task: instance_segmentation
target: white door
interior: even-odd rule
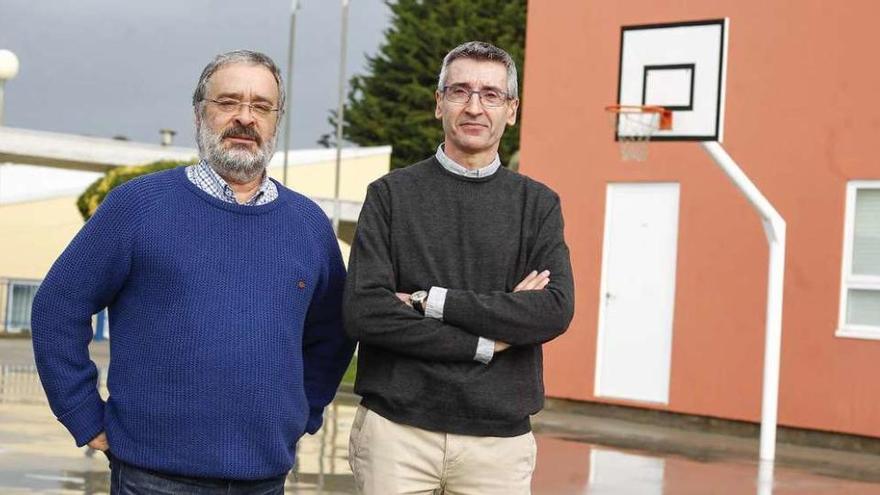
[[[597,396],[658,403],[668,403],[674,305],[679,199],[679,185],[675,183],[610,183],[607,188],[597,351],[595,392]]]

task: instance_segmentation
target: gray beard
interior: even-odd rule
[[[247,183],[262,175],[272,156],[275,145],[275,136],[270,140],[263,140],[258,149],[254,152],[242,147],[233,147],[229,149],[224,149],[222,141],[222,133],[215,133],[202,122],[197,129],[197,138],[200,158],[208,163],[224,178],[239,183]]]

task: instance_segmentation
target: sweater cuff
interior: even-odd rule
[[[321,427],[323,423],[323,416],[324,408],[310,408],[310,412],[309,417],[306,423],[305,429],[305,433],[312,434],[316,433]]]
[[[105,404],[96,391],[78,406],[74,409],[57,418],[68,430],[74,438],[77,446],[81,447],[85,445],[104,430],[103,421]]]

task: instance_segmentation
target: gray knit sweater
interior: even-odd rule
[[[381,177],[369,186],[352,248],[344,304],[345,323],[348,334],[360,342],[356,390],[366,407],[393,421],[435,431],[480,436],[514,436],[530,431],[529,417],[543,406],[542,344],[560,335],[567,327],[573,315],[573,282],[568,249],[564,241],[559,196],[542,184],[504,168],[485,178],[467,178],[447,172],[434,157]],[[412,292],[436,286],[448,288],[443,321],[426,318],[398,300],[394,292]],[[496,354],[488,366],[473,360],[479,336],[511,343],[510,349]],[[531,270],[550,269],[551,283],[542,291],[510,292]]]

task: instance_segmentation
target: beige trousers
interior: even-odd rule
[[[515,437],[479,437],[433,432],[393,422],[359,405],[352,427],[349,448],[349,460],[359,492],[365,495],[429,495],[433,494],[456,495],[528,495],[537,452],[535,440],[531,432]]]

